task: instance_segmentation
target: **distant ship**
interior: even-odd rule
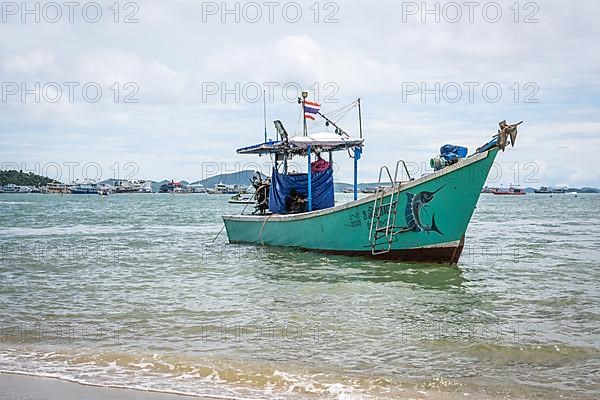
[[[0,186],[0,192],[5,193],[31,193],[33,189],[27,186],[20,186],[13,184],[8,184],[3,186]]]
[[[97,195],[98,193],[97,185],[94,183],[82,183],[71,187],[70,190],[71,194],[92,194]]]
[[[123,193],[152,193],[151,182],[149,181],[142,181],[134,180],[132,181],[124,179],[118,179],[113,182],[112,192],[116,194]]]
[[[168,182],[161,185],[159,189],[159,193],[173,193],[177,188],[181,189],[182,187],[182,183],[173,181],[169,182]]]
[[[540,189],[536,189],[534,192],[537,194],[562,194],[566,193],[566,189],[565,188],[553,189],[547,188],[549,187],[542,186]]]
[[[495,195],[525,195],[526,193],[523,189],[518,186],[515,186],[511,185],[508,189],[498,188],[493,189],[492,188],[491,193]]]
[[[66,184],[60,183],[48,183],[46,186],[41,189],[42,193],[55,194],[66,194],[70,193],[70,191]]]

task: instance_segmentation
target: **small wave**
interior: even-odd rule
[[[51,352],[21,352],[6,350],[0,352],[0,373],[12,373],[58,379],[75,383],[93,386],[140,390],[194,396],[201,396],[224,399],[259,398],[274,396],[280,398],[322,398],[349,399],[358,394],[360,398],[369,398],[363,389],[358,388],[351,382],[343,382],[322,374],[313,375],[279,371],[266,366],[262,366],[220,361],[205,362],[187,357],[171,357],[156,354],[145,356],[122,353],[74,354]]]

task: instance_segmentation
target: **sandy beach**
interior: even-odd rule
[[[175,400],[198,399],[208,399],[198,397],[125,389],[101,387],[84,385],[52,378],[47,378],[15,374],[0,374],[0,395],[3,400]]]

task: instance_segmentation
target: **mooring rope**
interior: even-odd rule
[[[272,214],[265,219],[265,220],[262,225],[260,235],[261,245],[265,246],[264,245],[263,234],[265,226],[268,221],[272,216]]]

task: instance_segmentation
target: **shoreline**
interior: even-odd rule
[[[3,400],[228,400],[251,399],[247,397],[212,396],[167,392],[132,387],[112,386],[104,386],[99,384],[85,383],[54,376],[42,376],[24,372],[0,371],[0,394]],[[500,400],[498,396],[490,396],[483,393],[455,393],[426,389],[414,388],[405,392],[399,397],[395,394],[394,399],[417,400],[463,400],[475,398],[483,400]],[[297,398],[339,398],[332,392],[324,397],[318,396],[303,397],[299,393]],[[256,399],[269,398],[266,394],[264,397],[250,397]],[[366,398],[377,398],[370,395],[365,394]]]
[[[3,399],[8,400],[132,400],[183,400],[190,399],[213,400],[220,398],[183,394],[171,393],[133,388],[106,386],[82,383],[57,377],[41,376],[26,373],[2,371],[0,375],[0,384]]]

